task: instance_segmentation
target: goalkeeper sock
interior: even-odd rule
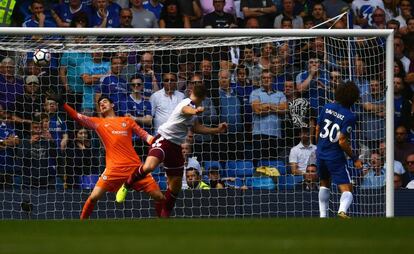
[[[143,170],[143,166],[142,165],[136,169],[133,174],[131,174],[125,184],[125,187],[128,189],[130,189],[133,185],[136,182],[144,178],[148,174]]]
[[[167,189],[165,196],[166,200],[165,200],[163,208],[161,213],[161,217],[166,218],[168,218],[169,217],[171,212],[174,207],[176,200],[176,195],[173,194],[170,189]]]
[[[93,211],[94,209],[95,203],[90,200],[90,198],[88,198],[83,207],[82,212],[80,218],[81,220],[88,219]]]
[[[348,209],[350,206],[353,200],[353,196],[351,192],[347,191],[346,191],[342,193],[340,200],[340,204],[339,208],[338,213],[340,212],[344,212],[346,214]]]
[[[329,201],[330,191],[328,188],[321,186],[319,190],[319,204],[320,218],[326,218],[327,216],[327,212],[329,205]]]

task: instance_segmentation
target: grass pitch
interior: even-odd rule
[[[408,253],[412,251],[414,236],[414,218],[406,218],[389,219],[381,218],[359,219],[346,220],[332,219],[325,220],[305,219],[179,219],[161,220],[157,219],[135,220],[102,220],[80,221],[73,220],[57,221],[0,221],[0,254],[29,253],[52,254],[79,253],[109,253],[113,254],[134,253],[140,254],[155,253],[190,253],[194,254],[209,253],[242,253],[257,254],[266,253],[270,254],[277,253],[345,253],[349,254],[366,253]]]

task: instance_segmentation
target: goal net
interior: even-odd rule
[[[222,122],[228,122],[228,133],[212,136],[195,134],[190,130],[182,151],[187,159],[182,191],[172,215],[176,217],[257,217],[319,216],[318,199],[318,181],[315,163],[315,124],[320,111],[326,103],[334,101],[334,91],[340,82],[352,79],[361,90],[361,99],[352,109],[358,117],[358,123],[351,137],[352,146],[361,156],[365,166],[363,171],[355,170],[350,162],[349,171],[354,187],[354,202],[350,209],[350,216],[385,216],[385,203],[386,175],[383,169],[385,161],[386,77],[386,37],[361,34],[351,37],[337,36],[324,30],[299,36],[280,32],[249,35],[238,30],[239,36],[223,33],[218,37],[209,29],[210,36],[191,31],[181,36],[170,34],[166,30],[150,36],[148,31],[112,30],[88,30],[84,32],[70,30],[51,30],[46,34],[13,34],[6,30],[0,38],[0,218],[45,218],[49,219],[78,218],[83,205],[105,167],[105,149],[96,133],[75,123],[47,94],[52,93],[62,94],[68,103],[80,113],[90,116],[97,116],[96,100],[101,95],[108,95],[114,102],[117,115],[130,116],[148,132],[155,135],[159,126],[167,120],[175,106],[183,98],[187,97],[195,84],[205,84],[209,95],[203,103],[205,110],[197,119],[206,126],[213,127]],[[117,204],[113,193],[108,193],[97,205],[91,218],[138,218],[156,216],[151,199],[144,193],[130,192],[125,203]],[[37,66],[32,59],[35,49],[47,49],[53,57],[47,66]],[[329,208],[331,217],[337,212],[340,196],[336,186],[332,184]],[[135,135],[131,140],[138,155],[144,160],[149,147]],[[162,166],[151,173],[163,191],[167,188],[165,171]],[[208,185],[210,190],[200,190],[200,180]]]

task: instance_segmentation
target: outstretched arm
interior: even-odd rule
[[[93,118],[83,115],[79,113],[74,109],[71,107],[66,103],[64,103],[63,108],[68,114],[70,117],[82,125],[88,128],[92,129],[96,129],[97,125],[93,120]]]
[[[217,134],[226,132],[227,128],[227,123],[220,123],[218,127],[214,128],[207,127],[201,124],[197,121],[195,121],[193,127],[194,132],[200,134]]]
[[[142,128],[134,121],[130,121],[132,122],[132,126],[134,133],[135,133],[143,140],[145,140],[150,146],[153,143],[154,139],[154,137],[148,133]]]

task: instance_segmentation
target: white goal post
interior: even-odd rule
[[[26,38],[30,36],[100,36],[109,38],[129,36],[141,38],[150,37],[158,38],[169,37],[196,38],[196,39],[187,43],[199,43],[199,47],[203,46],[202,38],[226,38],[226,45],[232,46],[232,38],[236,38],[235,45],[243,44],[239,38],[247,38],[251,40],[258,37],[263,38],[269,37],[274,38],[292,38],[337,37],[341,38],[362,37],[366,38],[375,37],[379,37],[385,39],[385,69],[386,105],[386,148],[386,162],[385,217],[394,217],[394,145],[394,103],[394,43],[393,30],[369,29],[353,29],[355,30],[341,29],[232,29],[226,30],[222,29],[126,29],[122,28],[118,29],[92,28],[22,28],[6,27],[0,29],[0,36],[4,38],[0,40],[0,45],[25,43],[25,40],[18,40],[14,41],[13,38]],[[58,42],[52,42],[50,50],[60,52],[64,49],[68,42],[61,44]],[[156,49],[151,39],[143,45],[153,50]],[[24,51],[29,52],[28,46],[22,46]],[[36,43],[30,42],[34,52]],[[112,46],[117,47],[116,42],[113,42]],[[171,44],[177,48],[180,44]],[[168,48],[168,43],[162,46]],[[125,47],[125,44],[118,47]]]

